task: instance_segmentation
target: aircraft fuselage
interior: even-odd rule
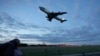
[[[58,20],[62,22],[61,23],[65,21],[66,21],[68,20],[64,20],[57,17],[58,15],[62,15],[68,13],[66,12],[51,12],[47,10],[47,9],[43,7],[39,7],[41,11],[42,11],[48,15],[46,16],[48,19],[48,21],[52,21],[53,18]]]

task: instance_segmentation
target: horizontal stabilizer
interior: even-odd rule
[[[66,20],[63,18],[62,17],[61,23],[66,22],[64,21],[68,21]]]

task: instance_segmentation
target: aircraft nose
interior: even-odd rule
[[[43,7],[38,7],[41,9],[43,9]]]
[[[66,14],[68,13],[66,12],[65,12]]]
[[[44,7],[40,7],[39,6],[40,10],[45,10],[45,8]]]
[[[41,8],[40,5],[39,8]]]

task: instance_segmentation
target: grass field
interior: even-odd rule
[[[83,53],[94,52],[100,52],[100,46],[82,46],[80,47],[20,47],[23,53],[23,56],[53,56],[60,55],[58,56],[62,55],[75,54],[79,54],[85,52]]]

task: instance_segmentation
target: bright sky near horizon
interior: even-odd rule
[[[16,36],[22,41],[20,42],[27,43],[40,44],[45,42],[48,43],[57,43],[76,44],[100,44],[100,22],[99,24],[100,18],[100,0],[0,0],[0,42],[4,42],[8,39],[9,40],[16,37]],[[59,11],[64,12],[68,12],[68,14],[65,14],[58,17],[63,18],[69,20],[63,23],[60,23],[60,22],[56,20],[52,20],[52,22],[47,21],[46,14],[39,10],[39,6],[45,7],[47,9],[52,12],[52,11],[57,12]]]

